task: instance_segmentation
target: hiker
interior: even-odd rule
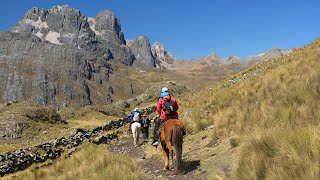
[[[142,114],[139,110],[138,108],[135,108],[133,112],[131,114],[131,129],[134,141],[134,147],[138,147],[139,143],[139,135],[141,131],[141,116],[142,118],[141,114]]]
[[[148,142],[149,134],[150,118],[149,120],[148,116],[146,112],[144,112],[141,118],[142,130],[144,142]]]
[[[142,113],[140,112],[138,107],[137,107],[131,112],[131,116],[130,119],[131,119],[130,123],[132,124],[134,122],[141,122],[141,117]]]
[[[152,144],[153,146],[157,146],[159,144],[158,140],[159,138],[158,129],[160,125],[168,119],[178,119],[178,115],[177,111],[179,107],[177,102],[175,98],[171,95],[170,96],[169,90],[167,87],[163,87],[161,91],[161,93],[157,103],[157,111],[159,114],[159,118],[155,125],[154,132],[153,140]]]
[[[131,132],[131,126],[134,121],[134,119],[133,119],[136,111],[137,112],[138,112],[140,116],[139,117],[139,122],[141,118],[141,113],[139,112],[139,108],[137,107],[131,112],[130,119],[130,123],[128,131]]]

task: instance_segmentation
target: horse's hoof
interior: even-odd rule
[[[175,169],[173,165],[172,164],[169,168],[170,171],[173,171]]]
[[[165,171],[169,170],[169,167],[164,167],[163,171],[164,170]]]

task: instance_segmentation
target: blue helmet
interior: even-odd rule
[[[168,92],[170,90],[166,87],[163,87],[161,92],[164,93],[164,92]]]

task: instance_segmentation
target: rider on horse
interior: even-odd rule
[[[157,103],[157,111],[160,115],[159,119],[156,123],[154,130],[153,142],[152,143],[153,146],[157,146],[159,144],[158,140],[159,138],[158,129],[160,125],[168,119],[178,119],[178,115],[177,111],[179,107],[177,102],[175,98],[171,95],[170,96],[169,90],[167,87],[163,87],[162,90],[162,92]]]

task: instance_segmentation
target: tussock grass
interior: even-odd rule
[[[9,176],[4,179],[31,179],[29,180],[36,179],[71,179],[69,180],[76,179],[74,180],[83,179],[108,179],[112,180],[117,179],[146,179],[146,176],[142,172],[137,165],[129,156],[123,155],[114,154],[107,151],[105,146],[99,146],[87,143],[83,145],[81,149],[69,158],[62,161],[58,161],[53,164],[49,166],[38,169],[19,172],[13,176]]]
[[[320,145],[320,133],[318,128],[312,127],[308,127],[299,129],[283,128],[279,128],[257,131],[251,134],[243,143],[233,176],[237,179],[319,179]]]
[[[306,47],[294,51],[289,56],[260,63],[243,73],[240,73],[236,76],[242,76],[242,74],[258,69],[264,69],[259,74],[236,84],[227,87],[223,87],[225,81],[213,87],[204,89],[200,92],[184,97],[181,101],[181,117],[186,123],[188,133],[195,133],[203,130],[210,125],[216,125],[211,138],[224,138],[236,136],[239,137],[240,155],[233,170],[233,179],[319,179],[319,159],[318,157],[320,149],[319,145],[319,134],[320,110],[320,70],[320,38]]]

